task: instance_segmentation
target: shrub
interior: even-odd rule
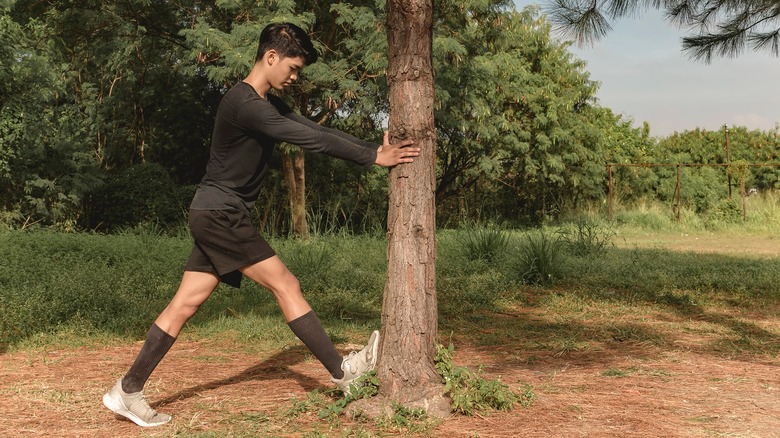
[[[560,229],[559,234],[564,244],[572,255],[580,257],[595,255],[602,253],[607,249],[616,233],[612,228],[602,229],[598,224],[580,219],[573,227]]]
[[[488,262],[494,261],[504,253],[509,243],[509,236],[507,232],[493,225],[482,227],[474,225],[466,226],[459,238],[464,250],[464,253],[470,261],[482,260]]]
[[[144,163],[129,167],[109,177],[106,183],[92,192],[85,198],[85,203],[83,225],[91,229],[110,231],[127,227],[131,228],[143,223],[154,222],[166,226],[179,224],[189,204],[193,191],[193,187],[178,188],[168,173],[161,165],[153,163]]]
[[[543,231],[526,234],[524,241],[520,246],[517,256],[517,271],[521,281],[528,284],[549,285],[562,276],[563,271],[562,266],[564,260],[563,253],[564,245],[559,236],[554,236]]]
[[[738,223],[743,220],[743,212],[739,197],[730,199],[726,198],[721,200],[708,211],[707,218],[708,225]]]

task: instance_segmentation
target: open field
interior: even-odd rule
[[[726,254],[735,256],[780,258],[780,236],[774,236],[767,233],[742,233],[729,235],[724,237],[722,233],[707,231],[684,231],[673,233],[660,233],[634,230],[627,233],[623,233],[613,240],[617,246],[629,248],[635,246],[645,248],[653,248],[702,253]]]
[[[317,412],[304,409],[313,391],[328,391],[327,374],[289,334],[280,318],[239,312],[230,323],[221,318],[199,323],[181,337],[152,377],[145,393],[155,408],[175,416],[172,424],[146,431],[115,417],[101,405],[100,397],[125,370],[142,344],[137,340],[68,328],[34,342],[23,343],[0,356],[0,436],[121,436],[302,436],[587,437],[780,437],[780,299],[774,290],[752,281],[759,275],[747,272],[749,279],[719,277],[696,264],[691,272],[700,279],[687,285],[683,276],[653,280],[653,284],[632,283],[630,269],[623,279],[608,280],[609,272],[595,264],[582,277],[546,287],[518,285],[496,289],[498,299],[489,305],[472,305],[459,313],[449,301],[454,296],[468,306],[468,295],[451,295],[455,286],[444,277],[439,284],[442,313],[440,327],[440,340],[456,345],[455,363],[481,369],[485,377],[498,378],[518,391],[534,390],[533,404],[506,412],[485,412],[471,417],[457,416],[441,421],[392,422],[363,422],[337,418],[319,419]],[[735,263],[771,268],[780,262],[776,239],[767,234],[714,235],[706,232],[656,233],[634,230],[617,234],[610,265],[624,259],[637,266],[636,277],[649,278],[644,262],[671,273],[671,266],[699,259],[686,253],[703,253],[718,272]],[[336,328],[337,344],[346,351],[354,347],[376,321]],[[275,326],[277,331],[257,330],[275,341],[245,335],[240,326]],[[605,277],[602,288],[581,279]]]

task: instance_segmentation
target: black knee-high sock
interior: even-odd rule
[[[127,373],[122,380],[122,388],[125,393],[134,393],[142,390],[147,380],[153,371],[176,340],[176,338],[170,335],[161,329],[155,324],[153,324],[147,334],[146,340],[134,362]]]
[[[309,349],[314,355],[326,368],[334,378],[341,379],[344,374],[341,368],[342,361],[342,357],[336,350],[332,342],[325,332],[321,322],[314,312],[315,311],[311,311],[287,323],[294,333]]]

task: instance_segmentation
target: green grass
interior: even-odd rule
[[[772,257],[665,250],[659,245],[685,234],[716,237],[724,242],[740,241],[747,235],[763,236],[771,242],[773,231],[760,228],[725,226],[719,231],[685,224],[667,224],[662,228],[634,224],[613,225],[591,217],[588,222],[548,226],[540,230],[509,230],[480,234],[472,230],[443,230],[437,235],[437,284],[440,342],[502,348],[512,360],[531,364],[540,358],[595,353],[614,347],[670,349],[682,348],[731,357],[738,355],[776,357],[780,352],[780,334],[775,326],[780,312],[780,260]],[[189,237],[130,233],[106,235],[1,231],[0,240],[0,351],[64,348],[97,348],[109,345],[124,345],[142,339],[149,325],[175,292],[190,248]],[[371,328],[379,328],[386,266],[385,241],[378,237],[320,235],[306,242],[276,238],[270,243],[300,280],[306,295],[336,343],[356,342]],[[181,334],[186,339],[210,341],[211,350],[191,358],[195,361],[223,363],[220,341],[234,352],[236,344],[249,355],[281,350],[298,342],[288,329],[271,294],[246,279],[240,291],[221,285]],[[184,425],[175,433],[185,436],[238,436],[271,435],[295,422],[296,411],[329,409],[334,400],[316,393],[313,399],[285,403],[277,415],[226,411],[220,434]],[[399,412],[379,425],[357,423],[346,427],[342,436],[381,436],[385,434],[430,433],[436,425],[414,412]],[[301,436],[331,436],[340,427],[336,418],[317,419],[315,414]],[[533,258],[543,259],[552,273],[545,281],[530,281],[522,275]],[[650,372],[665,377],[669,372],[640,368],[603,368],[603,377],[626,378]],[[476,257],[465,248],[472,243],[491,255]],[[698,342],[679,347],[680,334],[696,338]],[[531,397],[535,389],[513,383]],[[490,241],[502,241],[490,251]],[[629,243],[640,237],[643,245]],[[59,399],[69,394],[51,394]]]
[[[776,310],[780,296],[780,264],[776,259],[669,251],[655,248],[615,247],[599,237],[597,252],[585,251],[581,240],[572,252],[564,242],[552,249],[557,230],[549,228],[544,231],[511,231],[489,261],[464,251],[464,232],[474,237],[474,231],[444,231],[438,236],[437,288],[443,329],[453,329],[463,322],[481,324],[489,313],[523,306],[561,315],[566,321],[571,314],[604,319],[627,314],[638,317],[661,309],[677,316],[730,325],[733,348],[756,349],[775,338],[736,318],[721,322],[711,309],[733,312]],[[66,344],[81,345],[93,340],[105,343],[140,337],[174,293],[191,246],[187,237],[74,234],[0,231],[0,316],[2,349],[46,344],[56,339]],[[379,327],[385,272],[385,242],[379,238],[322,236],[305,242],[284,239],[271,242],[281,257],[299,278],[308,299],[338,342],[367,327]],[[272,295],[246,278],[240,290],[221,285],[188,325],[186,335],[208,337],[226,336],[239,341],[260,339],[267,348],[291,343],[294,339],[285,326]],[[524,327],[526,343],[536,342],[534,333],[539,332],[539,343],[563,350],[584,348],[582,344],[596,339],[614,337],[661,343],[665,337],[631,323],[584,329],[563,321],[558,325]],[[538,281],[526,281],[533,262],[541,263],[536,272]],[[636,234],[636,228],[622,227],[615,235]],[[597,224],[588,229],[589,235],[600,232]]]
[[[678,218],[671,203],[663,203],[653,200],[642,200],[629,204],[624,204],[617,200],[613,206],[614,223],[622,228],[626,227],[652,231],[664,232],[673,230],[686,231],[697,231],[706,230],[738,234],[747,232],[780,233],[780,195],[776,192],[767,192],[745,198],[745,212],[743,221],[743,204],[739,194],[736,190],[730,199],[724,198],[704,213],[696,213],[690,204],[684,201]],[[570,222],[576,222],[584,217],[603,221],[606,215],[602,203],[598,205],[578,217],[573,218]]]
[[[67,234],[43,231],[31,232],[2,231],[0,235],[0,318],[0,351],[17,345],[49,342],[54,334],[64,342],[79,342],[86,337],[102,338],[116,336],[121,338],[142,336],[176,291],[191,245],[189,238],[142,235],[123,233],[119,235]],[[384,245],[379,239],[325,237],[307,242],[280,240],[272,242],[277,251],[299,278],[309,301],[326,318],[341,322],[344,327],[377,326],[384,279]],[[258,333],[275,334],[274,326],[286,329],[272,294],[245,278],[240,290],[221,285],[189,324],[188,329],[207,336],[217,332],[235,331],[246,339]],[[272,336],[277,344],[289,342],[289,335]]]

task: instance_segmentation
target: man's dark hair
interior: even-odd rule
[[[318,55],[307,33],[302,28],[290,23],[274,23],[266,26],[261,33],[256,57],[256,61],[261,60],[265,53],[270,50],[275,50],[283,57],[302,57],[307,66],[317,61]]]

